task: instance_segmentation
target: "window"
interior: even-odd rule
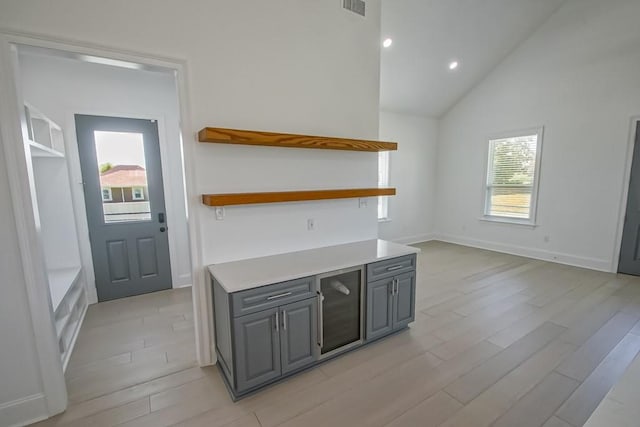
[[[144,200],[144,192],[142,187],[133,187],[132,190],[132,199],[135,200]]]
[[[378,163],[378,187],[389,187],[389,154],[388,150],[387,152],[379,152]],[[378,220],[384,220],[388,219],[388,196],[378,197]]]
[[[539,169],[542,138],[542,128],[533,130],[513,133],[490,139],[489,144],[485,204],[485,218],[527,224],[534,224],[535,218]]]
[[[113,201],[111,188],[102,188],[102,200],[105,201]]]

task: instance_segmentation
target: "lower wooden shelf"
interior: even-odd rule
[[[202,200],[205,205],[217,207],[232,205],[277,203],[287,202],[321,200],[351,198],[386,196],[391,196],[396,194],[396,188],[362,188],[360,189],[344,189],[320,190],[273,192],[249,193],[206,194],[202,195]]]

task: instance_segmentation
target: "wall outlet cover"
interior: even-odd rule
[[[216,220],[223,220],[225,215],[225,211],[224,207],[217,207],[216,206],[215,211]]]

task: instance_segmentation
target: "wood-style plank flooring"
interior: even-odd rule
[[[603,273],[438,242],[422,243],[419,257],[416,320],[408,330],[328,362],[233,404],[215,367],[201,369],[196,366],[190,289],[168,291],[90,306],[67,372],[70,406],[64,414],[39,424],[45,426],[221,426],[238,427],[305,426],[498,426],[503,427],[582,426],[640,351],[640,278]]]

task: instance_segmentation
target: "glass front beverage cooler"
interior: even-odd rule
[[[325,358],[362,343],[364,335],[364,266],[337,271],[317,276],[318,310],[319,315],[318,324],[318,344],[320,348],[320,359]]]

